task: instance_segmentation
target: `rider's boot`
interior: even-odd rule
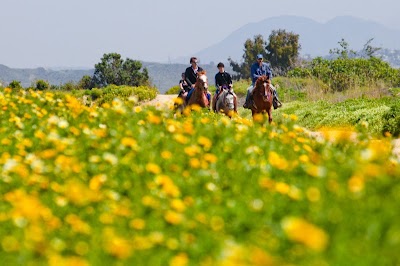
[[[274,109],[276,109],[282,107],[282,103],[279,101],[278,96],[275,90],[273,94],[274,95],[273,100],[273,105]]]
[[[251,93],[247,92],[245,103],[244,102],[243,108],[248,109],[250,109],[249,100],[250,96],[248,95]]]

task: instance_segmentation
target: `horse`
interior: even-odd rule
[[[221,87],[221,91],[218,96],[216,95],[214,96],[213,101],[213,108],[214,112],[222,112],[226,115],[232,118],[233,114],[233,113],[237,113],[237,103],[236,98],[232,90],[232,88],[225,86]]]
[[[254,104],[251,108],[253,120],[256,114],[260,114],[267,113],[268,115],[268,120],[270,124],[272,121],[272,116],[273,96],[273,92],[270,86],[271,82],[269,78],[267,76],[263,75],[257,79],[256,84],[255,82],[255,87],[252,92],[253,96]]]
[[[187,104],[187,106],[195,105],[199,105],[201,107],[210,109],[210,103],[208,99],[207,100],[208,86],[208,79],[206,75],[206,71],[202,71],[198,72],[198,76],[194,87],[194,90]]]

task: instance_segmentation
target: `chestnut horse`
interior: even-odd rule
[[[204,108],[210,108],[210,103],[208,99],[207,100],[208,86],[208,80],[206,75],[206,71],[200,71],[202,72],[198,72],[198,76],[195,85],[194,90],[188,102],[188,106],[197,104],[198,105]]]
[[[262,113],[262,114],[266,112],[268,115],[268,120],[270,124],[272,121],[272,115],[273,97],[273,93],[270,87],[271,82],[269,78],[267,76],[263,75],[263,76],[259,77],[255,83],[255,87],[252,92],[253,95],[254,105],[256,105],[251,107],[253,120],[256,114]]]

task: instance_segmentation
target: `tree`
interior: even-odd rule
[[[104,87],[111,84],[118,85],[116,86],[125,85],[134,86],[147,85],[149,81],[149,77],[147,69],[143,69],[143,71],[140,71],[142,67],[142,63],[128,58],[125,62],[122,58],[121,60],[121,55],[117,53],[110,53],[108,54],[104,54],[101,62],[95,65],[95,70],[94,74],[93,79],[94,86]]]
[[[341,48],[338,48],[330,49],[329,53],[332,55],[337,56],[343,59],[352,58],[356,57],[357,53],[353,50],[350,50],[349,45],[342,37],[342,40],[338,42]]]
[[[13,80],[9,85],[10,88],[15,89],[22,89],[21,82],[16,80]]]
[[[92,89],[93,87],[93,81],[91,76],[87,75],[86,75],[81,78],[81,79],[78,83],[78,88],[84,89],[88,90],[86,89]]]
[[[267,51],[266,58],[271,64],[276,73],[278,71],[283,74],[295,66],[299,56],[299,51],[301,47],[299,43],[299,35],[292,32],[287,32],[284,30],[281,29],[277,30],[273,30],[270,35],[268,44],[265,48]]]
[[[36,87],[35,85],[36,90],[40,90],[41,91],[49,89],[50,86],[48,82],[43,80],[37,80],[36,83]]]
[[[372,38],[367,41],[362,50],[360,53],[360,57],[365,58],[370,58],[374,57],[375,53],[382,49],[379,47],[373,47],[371,44],[371,42],[375,39],[373,38]]]
[[[261,35],[256,35],[253,42],[251,39],[247,39],[244,45],[243,62],[240,64],[234,61],[230,58],[227,59],[232,67],[233,71],[238,73],[237,75],[233,75],[233,79],[246,79],[250,78],[250,70],[251,66],[256,60],[257,54],[263,54],[264,58],[266,55],[265,47],[266,43]]]

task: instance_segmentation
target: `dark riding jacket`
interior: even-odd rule
[[[228,86],[228,87],[232,85],[232,79],[230,74],[224,71],[223,73],[218,72],[215,76],[215,83],[217,90],[218,91],[219,91],[219,87],[222,87],[224,85]]]
[[[189,85],[190,86],[191,86],[196,83],[197,77],[198,77],[197,72],[203,71],[203,69],[202,68],[198,66],[198,68],[196,74],[192,67],[190,67],[186,68],[185,75],[186,80]]]

